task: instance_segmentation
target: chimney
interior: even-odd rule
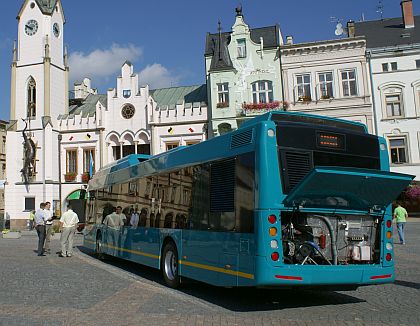
[[[404,25],[404,28],[414,28],[414,18],[413,13],[412,0],[402,0],[400,4],[401,4],[402,14],[403,21]]]
[[[293,45],[293,36],[289,36],[291,35],[287,36],[286,37],[286,44],[289,45]]]
[[[351,20],[347,22],[347,27],[348,37],[350,38],[354,38],[355,36],[355,25],[354,21]]]

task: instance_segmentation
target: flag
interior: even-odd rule
[[[172,134],[173,132],[173,128],[171,127],[167,130],[168,132],[168,133]]]
[[[90,140],[91,136],[90,134],[86,134],[86,138],[85,136],[86,140]]]
[[[72,141],[74,137],[72,135],[71,137],[70,135],[69,140]]]
[[[92,152],[90,152],[90,160],[89,173],[89,177],[92,178],[93,173],[94,163],[93,159]]]
[[[191,132],[194,132],[195,131],[194,128],[190,127],[188,130]]]

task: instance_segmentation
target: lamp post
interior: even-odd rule
[[[61,174],[62,176],[61,169],[61,146],[62,136],[59,132],[58,137],[58,169],[59,177],[58,175],[59,187],[59,213],[61,217],[62,199],[62,183]]]

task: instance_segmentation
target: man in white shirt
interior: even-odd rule
[[[45,209],[45,205],[44,203],[40,203],[40,208],[36,211],[35,216],[35,226],[38,236],[39,240],[38,243],[38,256],[45,256],[44,251],[43,253],[45,238],[46,232],[45,223],[47,218],[45,212],[44,207]]]
[[[137,207],[135,211],[133,209],[131,213],[130,224],[132,228],[136,228],[138,227],[139,219],[139,215]]]
[[[68,204],[68,210],[61,216],[60,221],[61,226],[63,231],[62,232],[60,240],[61,248],[61,252],[59,256],[62,257],[72,257],[73,243],[74,236],[76,229],[76,227],[79,221],[77,214],[73,211],[71,206],[72,205]]]
[[[124,226],[125,219],[125,215],[123,214],[122,213],[122,207],[120,206],[118,206],[114,212],[110,214],[105,217],[104,224],[111,228],[119,230],[122,226]]]
[[[51,210],[51,203],[49,202],[45,202],[45,207],[44,211],[47,219],[45,223],[46,229],[46,235],[45,240],[44,251],[46,254],[50,254],[50,246],[51,238],[53,230],[53,214]]]

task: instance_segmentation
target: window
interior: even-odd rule
[[[343,92],[343,96],[356,96],[357,94],[356,79],[356,73],[354,69],[352,70],[343,71],[341,72],[342,82]]]
[[[391,69],[392,71],[396,71],[398,69],[397,66],[397,62],[391,62]]]
[[[296,75],[296,83],[297,95],[298,101],[311,101],[311,81],[310,74],[304,74],[300,75]]]
[[[200,142],[201,141],[196,140],[192,140],[190,141],[186,141],[185,144],[187,146],[195,145],[196,144]]]
[[[321,99],[328,99],[333,97],[333,77],[332,72],[324,72],[326,73],[321,73],[317,76],[319,77],[320,95]]]
[[[31,77],[29,80],[27,90],[27,117],[30,118],[35,118],[36,116],[36,85],[35,80]]]
[[[246,40],[244,39],[239,39],[238,41],[237,39],[237,44],[238,58],[245,58],[246,56]]]
[[[179,143],[177,142],[169,142],[171,143],[166,143],[166,149],[167,151],[175,148],[179,146]]]
[[[131,90],[123,90],[123,97],[125,98],[129,98],[131,95]]]
[[[133,105],[129,104],[125,104],[127,105],[124,105],[121,111],[122,116],[126,119],[129,119],[133,117],[135,113],[135,109]]]
[[[35,197],[25,197],[25,201],[24,203],[25,207],[24,210],[26,211],[30,211],[35,210]]]
[[[218,92],[218,99],[217,108],[221,108],[228,107],[229,105],[229,96],[228,83],[220,83],[222,84],[217,84]]]
[[[385,96],[387,117],[398,117],[402,116],[401,103],[401,95],[399,94],[394,94],[392,95],[387,95]]]
[[[419,69],[420,69],[420,59],[415,61],[416,63],[416,68]]]
[[[393,139],[389,139],[390,149],[391,163],[396,164],[401,164],[406,163],[408,162],[407,157],[407,150],[406,139],[404,138],[391,138]]]
[[[385,72],[389,71],[389,67],[388,63],[383,63],[382,66],[382,71]]]
[[[273,91],[272,82],[270,81],[258,81],[253,83],[252,82],[252,87],[253,103],[269,103],[273,102]]]
[[[90,171],[91,165],[92,163],[92,173],[96,172],[95,171],[95,150],[94,148],[90,148],[88,149],[84,149],[83,152],[83,172],[87,172],[88,174]]]
[[[77,174],[77,150],[75,149],[71,149],[73,150],[67,150],[66,153],[66,172],[69,173],[73,173]]]

